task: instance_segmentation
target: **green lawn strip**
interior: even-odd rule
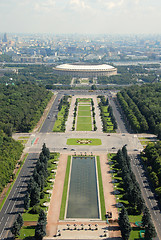
[[[142,215],[128,215],[129,219],[129,221],[134,223],[138,221],[141,221],[142,217]]]
[[[101,145],[102,144],[101,139],[96,139],[88,138],[90,139],[86,138],[88,139],[82,138],[84,139],[78,138],[79,139],[75,138],[70,138],[72,139],[67,139],[67,145]],[[76,141],[81,141],[82,139],[84,141],[85,140],[89,141],[88,140],[92,142],[86,143],[82,143],[82,144]]]
[[[86,102],[90,103],[91,102],[91,98],[78,98],[78,101],[81,102]]]
[[[102,113],[104,116],[107,123],[107,131],[105,132],[115,132],[115,130],[113,128],[113,124],[110,117],[109,118],[108,106],[102,106]]]
[[[80,81],[81,83],[85,83],[88,84],[89,82],[89,80],[87,79],[81,79]]]
[[[90,111],[91,110],[91,106],[78,106],[78,112],[81,111]]]
[[[67,164],[66,169],[65,179],[64,182],[63,193],[62,197],[61,206],[60,212],[59,219],[62,220],[64,219],[65,211],[67,196],[68,184],[70,169],[71,160],[71,156],[68,156]]]
[[[27,239],[25,240],[29,239],[28,240],[30,239],[31,240],[36,238],[31,238],[35,236],[35,226],[25,226],[20,230],[20,234],[19,239]]]
[[[91,131],[92,129],[92,118],[90,117],[78,117],[77,120],[77,129],[75,130],[80,131]]]
[[[113,130],[113,126],[108,126],[107,129],[108,131],[112,132]]]
[[[24,159],[23,159],[21,167],[19,168],[15,176],[15,178],[13,182],[11,184],[8,190],[7,191],[6,195],[3,199],[1,204],[0,205],[0,210],[1,210],[7,198],[10,193],[10,191],[11,191],[14,184],[19,174],[20,170],[21,170],[26,159],[28,155],[29,154],[25,154]]]
[[[153,143],[150,141],[140,141],[142,145],[145,145],[143,146],[150,144],[148,143]]]
[[[79,106],[81,106],[88,105],[89,107],[90,103],[91,102],[79,102]]]
[[[78,117],[83,116],[91,116],[91,111],[86,111],[82,110],[84,111],[79,111],[78,113]]]
[[[32,208],[30,207],[28,211],[24,212],[22,216],[24,221],[37,221],[38,219],[39,214],[31,214],[30,211]]]
[[[92,122],[91,117],[78,117],[77,120],[77,125],[80,124],[88,124],[86,123],[91,124]]]
[[[18,142],[20,142],[25,145],[26,144],[28,140],[23,139],[19,139]]]
[[[140,229],[141,231],[140,227],[133,227],[130,234],[129,240],[131,240],[140,239],[139,235]]]
[[[18,140],[20,140],[21,138],[21,140],[25,139],[29,139],[29,136],[21,136],[23,137],[19,137]]]
[[[92,124],[81,124],[77,125],[77,127],[76,131],[92,131]]]
[[[105,204],[104,195],[103,189],[102,176],[101,172],[100,159],[98,155],[97,158],[97,171],[99,186],[100,203],[101,205],[101,212],[102,220],[106,220],[105,216],[106,212]]]
[[[65,110],[65,106],[62,106],[62,107],[57,116],[57,120],[55,122],[53,129],[54,132],[60,132],[61,130],[61,126],[64,119]]]

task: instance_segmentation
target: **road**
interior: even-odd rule
[[[49,112],[46,119],[45,120],[40,130],[41,133],[50,132],[52,132],[53,127],[56,120],[56,116],[58,113],[59,98],[60,99],[61,99],[63,95],[62,93],[58,93],[54,102],[54,103],[49,111]]]
[[[129,152],[135,152],[136,150],[141,151],[143,148],[139,140],[138,139],[137,135],[133,134],[129,134],[111,133],[110,136],[106,133],[86,132],[76,132],[70,131],[72,132],[62,133],[39,133],[32,135],[30,139],[31,139],[26,146],[25,151],[26,152],[34,153],[35,152],[40,152],[42,147],[43,143],[46,143],[47,147],[52,151],[57,151],[64,152],[69,151],[74,148],[76,152],[84,151],[89,152],[93,151],[94,152],[117,152],[118,149],[122,148],[123,145],[127,144],[127,148]],[[101,139],[102,143],[102,144],[96,147],[97,146],[79,145],[67,145],[67,139],[69,138],[96,138]],[[35,144],[31,145],[31,141],[35,138],[39,140]],[[66,148],[68,149],[63,149]]]
[[[109,97],[109,103],[111,106],[112,107],[114,116],[117,121],[117,123],[118,127],[117,132],[122,133],[128,133],[128,131],[124,121],[123,120],[120,112],[118,107],[115,103],[113,98]]]
[[[143,167],[142,163],[140,159],[137,155],[130,155],[131,159],[131,163],[132,169],[138,181],[141,188],[142,193],[142,197],[143,196],[147,206],[148,207],[151,214],[151,216],[157,232],[157,237],[153,239],[157,240],[161,239],[161,212],[158,206],[158,204],[155,198],[153,190],[151,188],[147,178],[146,173]]]
[[[2,240],[6,240],[13,239],[12,237],[12,233],[10,232],[10,228],[15,220],[19,212],[22,213],[23,211],[23,201],[25,194],[27,186],[27,182],[29,179],[33,171],[34,164],[36,163],[38,157],[38,153],[35,154],[31,153],[33,154],[29,154],[24,164],[16,181],[4,205],[0,213],[0,239]]]

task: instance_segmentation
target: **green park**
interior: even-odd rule
[[[87,139],[83,138],[84,139],[78,138],[69,138],[71,139],[67,139],[67,145],[96,145],[94,146],[100,145],[102,144],[101,139],[89,138]]]

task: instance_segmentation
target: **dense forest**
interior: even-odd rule
[[[148,144],[144,150],[141,154],[141,157],[144,162],[145,165],[147,169],[152,182],[155,189],[156,193],[158,196],[160,204],[161,204],[161,141],[156,142],[158,143],[152,143]]]
[[[45,86],[47,86],[47,88],[52,88],[53,86],[53,84],[60,84],[69,85],[71,82],[71,77],[67,76],[63,76],[57,75],[53,73],[53,66],[39,65],[22,65],[16,64],[15,63],[14,68],[18,68],[18,74],[10,72],[5,73],[3,77],[0,78],[0,83],[7,83],[11,80],[8,79],[13,79],[12,81],[16,81],[18,80],[31,82],[41,84]],[[10,65],[6,65],[6,66],[11,67]]]
[[[0,175],[0,193],[1,193],[5,185],[14,177],[13,172],[14,168],[22,153],[23,147],[23,146],[21,143],[17,142],[10,137],[6,136],[1,130],[0,135]]]
[[[33,128],[40,118],[46,106],[52,95],[52,93],[47,91],[44,87],[40,86],[30,83],[25,82],[23,83],[18,83],[14,85],[8,85],[0,84],[0,103],[1,101],[0,108],[0,129],[4,131],[10,137],[13,131],[28,132]]]
[[[161,86],[158,82],[157,84],[148,84],[141,86],[132,86],[123,90],[119,93],[117,94],[117,98],[130,124],[133,129],[137,132],[145,132],[149,131],[149,132],[157,134],[160,139],[161,137]]]

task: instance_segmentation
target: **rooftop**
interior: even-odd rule
[[[74,64],[64,64],[56,66],[56,69],[69,70],[101,70],[99,71],[103,70],[103,71],[107,70],[114,69],[114,67],[107,64],[95,65],[84,65],[80,64],[82,65]]]

